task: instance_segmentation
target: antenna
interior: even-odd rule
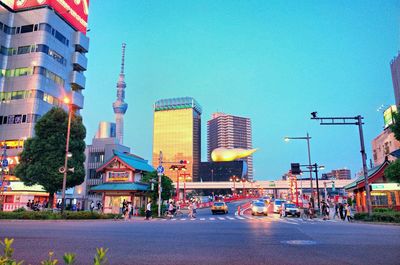
[[[125,56],[125,51],[126,43],[122,43],[122,53],[121,68],[121,74],[124,74]]]

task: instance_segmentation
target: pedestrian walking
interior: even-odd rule
[[[92,213],[95,207],[94,201],[91,201],[90,208],[90,210]]]
[[[339,211],[340,219],[343,220],[344,220],[344,214],[343,213],[344,207],[342,203],[339,203]]]
[[[346,214],[347,220],[348,222],[352,222],[352,218],[351,207],[348,203],[346,209]]]
[[[146,207],[146,220],[149,220],[151,216],[152,213],[151,208],[151,201],[149,201]]]
[[[339,207],[338,203],[335,203],[334,208],[334,212],[333,219],[337,218],[335,217],[341,218],[339,217],[339,213],[338,210],[339,212]]]
[[[195,218],[196,218],[197,210],[197,204],[195,200],[192,205],[192,217]]]
[[[128,202],[128,218],[131,219],[133,214],[133,212],[132,203],[130,202]]]
[[[193,209],[192,204],[189,203],[188,208],[188,218],[193,218]]]

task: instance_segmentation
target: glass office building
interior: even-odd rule
[[[169,162],[164,164],[165,170],[165,174],[175,182],[180,173],[190,174],[194,182],[198,180],[199,172],[199,166],[201,155],[201,115],[202,111],[201,107],[196,100],[190,97],[183,97],[181,98],[163,99],[157,101],[154,105],[153,151],[153,167],[157,167],[159,163],[159,154],[161,150],[163,154],[163,162]],[[182,160],[189,161],[185,171],[173,171],[168,169],[174,164],[178,164]]]

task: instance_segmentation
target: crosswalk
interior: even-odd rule
[[[262,216],[238,215],[233,216],[209,217],[188,218],[182,217],[183,218],[161,219],[162,221],[185,222],[183,221],[190,222],[196,221],[199,222],[208,222],[206,221],[215,222],[220,222],[239,221],[262,222],[275,222],[288,224],[293,225],[298,225],[306,223],[311,224],[321,222],[339,222],[336,220],[326,220],[318,219],[304,220],[300,218],[280,218],[277,216],[270,216],[266,217]]]

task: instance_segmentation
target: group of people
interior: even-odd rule
[[[97,201],[96,207],[97,205],[97,210],[100,212],[102,212],[103,205],[102,204],[100,201]],[[89,207],[91,212],[93,212],[95,208],[95,204],[94,201],[91,201],[90,205]]]
[[[340,220],[346,221],[346,220],[350,222],[353,220],[353,215],[352,210],[350,204],[346,203],[336,203],[335,206],[335,212],[333,218],[335,219],[336,217],[342,219]]]
[[[34,211],[40,211],[41,208],[47,208],[48,206],[48,202],[46,200],[41,203],[39,202],[41,201],[28,200],[27,204],[26,205],[27,209],[30,209]]]
[[[121,212],[124,218],[124,220],[128,220],[132,218],[136,213],[136,206],[129,201],[129,202],[124,199],[121,205]]]

